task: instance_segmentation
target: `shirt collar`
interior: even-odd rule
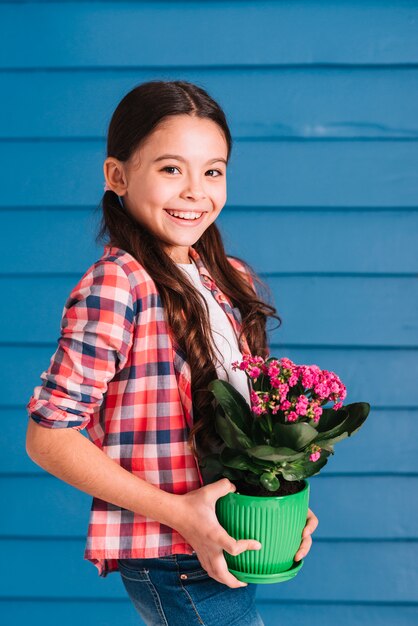
[[[241,313],[238,308],[233,306],[231,301],[221,290],[217,285],[203,261],[200,255],[194,247],[189,245],[189,255],[196,264],[203,285],[209,289],[228,317],[236,333],[238,340],[242,325]],[[242,353],[251,354],[245,335],[243,335],[240,342],[240,346]],[[105,245],[105,250],[110,254],[124,254],[120,248]]]
[[[202,283],[209,289],[210,289],[215,299],[222,308],[230,320],[235,331],[238,340],[242,325],[242,321],[241,314],[238,308],[233,306],[232,301],[221,290],[217,285],[207,268],[206,268],[200,255],[191,245],[189,248],[189,254],[197,266]],[[240,348],[243,354],[251,354],[251,352],[245,336],[243,335],[240,341]]]
[[[196,265],[199,271],[199,274],[204,277],[208,277],[211,280],[213,280],[212,276],[208,270],[205,266],[201,257],[197,251],[191,245],[189,248],[189,256],[192,258]]]

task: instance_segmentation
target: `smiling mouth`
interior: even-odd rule
[[[192,211],[184,212],[177,211],[166,209],[163,210],[169,215],[171,219],[178,223],[182,223],[186,225],[197,224],[201,222],[205,213],[205,212]]]

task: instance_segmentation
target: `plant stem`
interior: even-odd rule
[[[266,415],[266,419],[269,429],[270,434],[274,433],[273,432],[273,429],[271,417],[270,413],[267,413]]]

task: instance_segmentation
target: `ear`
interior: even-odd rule
[[[114,157],[107,157],[104,162],[103,167],[104,176],[107,184],[117,195],[121,196],[125,195],[127,187],[127,181],[123,163]]]

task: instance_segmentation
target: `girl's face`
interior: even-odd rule
[[[176,263],[189,263],[188,250],[215,220],[226,202],[226,172],[227,144],[221,128],[211,120],[184,115],[166,117],[127,162],[121,162],[111,157],[105,160],[104,171],[109,185],[121,196],[126,207],[135,218],[165,244],[166,251]]]

